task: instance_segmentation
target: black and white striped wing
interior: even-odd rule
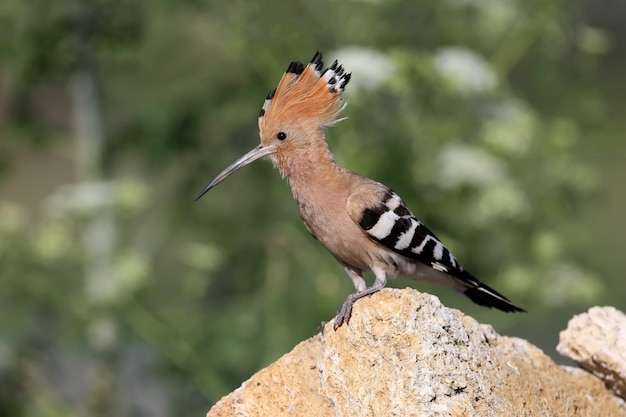
[[[361,207],[359,215],[354,209],[350,214],[352,218],[367,234],[371,239],[383,245],[387,248],[410,259],[418,261],[434,269],[448,274],[455,278],[465,289],[461,291],[473,301],[480,305],[497,308],[508,312],[524,310],[514,305],[504,296],[481,282],[477,278],[462,267],[451,253],[435,235],[415,217],[397,194],[391,190],[387,189],[383,196],[378,202],[367,207]]]
[[[423,224],[415,217],[401,199],[395,192],[388,190],[378,205],[366,208],[362,212],[358,224],[373,240],[408,258],[417,260],[435,269],[463,279],[459,275],[464,271],[455,258],[437,237]]]

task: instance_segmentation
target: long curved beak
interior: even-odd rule
[[[248,152],[225,169],[209,184],[202,190],[194,200],[195,201],[199,200],[201,197],[225,179],[236,171],[260,158],[267,156],[275,152],[275,146],[265,146],[259,145]]]

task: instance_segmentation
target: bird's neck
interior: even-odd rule
[[[289,157],[282,160],[278,166],[282,175],[288,179],[294,196],[296,200],[301,201],[316,191],[320,192],[329,191],[337,187],[342,183],[347,181],[349,176],[349,171],[337,164],[324,139],[323,133],[320,133],[320,140],[316,140],[307,146],[299,148],[290,154]]]

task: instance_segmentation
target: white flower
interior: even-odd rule
[[[371,90],[376,89],[385,82],[393,75],[394,67],[389,58],[379,51],[369,48],[353,46],[336,50],[333,54],[341,64],[353,74],[350,83],[351,88],[345,91],[355,91],[360,89]]]
[[[484,93],[492,90],[496,87],[497,83],[496,75],[488,62],[474,51],[461,47],[450,46],[442,48],[436,51],[433,58],[433,62],[435,67],[459,92],[467,94]]]
[[[481,149],[464,145],[457,144],[444,147],[439,156],[439,161],[438,165],[440,168],[438,179],[441,186],[445,188],[455,188],[463,185],[484,186],[494,184],[505,176],[505,170],[503,164],[497,159]]]
[[[87,337],[91,346],[97,349],[106,349],[111,347],[117,342],[119,334],[118,327],[114,319],[108,316],[104,316],[91,321],[87,328]]]
[[[457,12],[464,13],[467,9],[474,15],[476,15],[475,26],[475,30],[479,33],[495,38],[502,36],[503,33],[509,29],[511,25],[520,19],[521,12],[518,0],[445,0],[452,8],[461,9]]]
[[[608,52],[611,48],[611,39],[607,31],[589,26],[583,25],[579,31],[576,41],[577,45],[584,51],[590,54],[603,54]]]
[[[481,135],[485,143],[489,144],[491,148],[499,151],[511,156],[521,156],[527,153],[531,145],[536,123],[535,117],[524,103],[518,100],[511,99],[497,103],[489,117],[484,123]]]
[[[110,181],[93,181],[91,182],[83,182],[61,186],[48,200],[48,208],[52,214],[63,214],[67,212],[86,213],[92,212],[100,208],[110,206],[115,194],[115,183]]]
[[[559,306],[569,303],[591,303],[603,294],[604,290],[603,284],[593,275],[582,269],[579,265],[569,262],[564,261],[559,263],[554,264],[545,275],[550,278],[544,282],[541,295],[546,305]]]
[[[499,182],[489,187],[483,188],[472,202],[471,207],[468,211],[471,215],[474,222],[479,225],[486,225],[496,220],[503,219],[513,220],[526,217],[531,209],[528,203],[527,197],[522,189],[514,182],[509,180]]]

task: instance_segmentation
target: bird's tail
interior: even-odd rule
[[[463,282],[465,289],[461,291],[475,303],[479,305],[491,308],[496,308],[505,312],[525,312],[527,311],[513,304],[511,301],[501,294],[488,286],[475,279],[473,282]]]

